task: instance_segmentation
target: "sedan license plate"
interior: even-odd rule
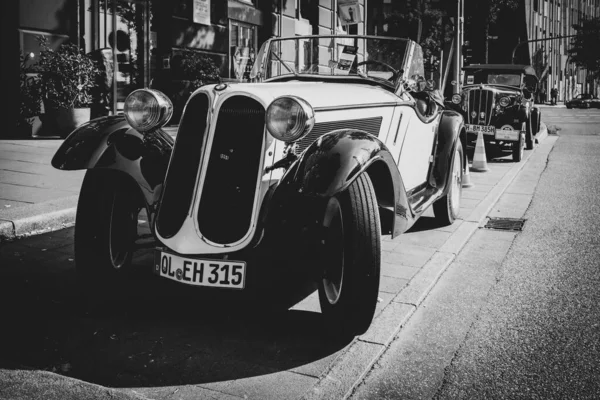
[[[495,139],[498,140],[517,141],[519,140],[519,136],[521,133],[521,131],[502,129],[498,129],[495,134]]]
[[[155,258],[154,273],[162,277],[186,284],[196,286],[203,286],[238,289],[243,289],[245,284],[245,273],[246,263],[241,261],[200,259],[183,257],[159,250],[155,251]]]
[[[465,124],[465,128],[468,132],[473,133],[477,133],[482,132],[487,135],[494,135],[496,131],[496,130],[495,126],[476,125],[470,124]]]

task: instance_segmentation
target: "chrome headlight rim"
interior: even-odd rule
[[[452,103],[457,105],[461,103],[462,101],[462,95],[458,93],[454,93],[451,98]]]
[[[298,141],[309,133],[313,128],[315,121],[314,111],[311,105],[305,100],[297,96],[289,95],[285,95],[276,98],[271,102],[267,108],[265,115],[265,123],[267,130],[273,137],[286,143],[292,143]]]
[[[170,99],[163,93],[154,89],[143,88],[132,91],[125,100],[123,113],[130,126],[141,133],[149,132],[161,128],[169,121],[173,114],[173,105]],[[140,112],[142,115],[135,115]]]
[[[506,96],[502,96],[498,101],[498,104],[503,107],[508,107],[511,103],[512,101],[510,97]]]

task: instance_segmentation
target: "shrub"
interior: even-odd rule
[[[46,107],[53,109],[64,109],[88,107],[92,102],[91,92],[96,84],[96,80],[100,72],[97,66],[91,58],[83,53],[75,44],[63,44],[57,50],[51,49],[45,37],[39,37],[41,49],[39,60],[35,65],[35,69],[40,73],[41,78],[40,83],[41,92]]]

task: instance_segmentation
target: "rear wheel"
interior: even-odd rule
[[[369,327],[374,315],[378,297],[381,259],[381,239],[379,214],[374,190],[369,176],[363,172],[348,189],[331,198],[328,202],[323,220],[324,236],[321,258],[323,273],[318,285],[319,301],[328,333],[338,337],[347,337],[364,333]]]
[[[463,151],[461,143],[459,141],[456,147],[448,184],[449,188],[448,193],[434,203],[433,206],[434,214],[436,219],[440,224],[447,225],[451,225],[459,215],[463,175]]]
[[[138,216],[141,209],[140,197],[133,191],[130,183],[117,173],[99,170],[88,170],[85,176],[79,198],[76,216],[74,246],[76,269],[83,293],[88,300],[101,303],[114,298],[118,291],[120,285],[130,270],[135,241],[137,237]]]

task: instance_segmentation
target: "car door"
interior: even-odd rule
[[[430,122],[424,122],[416,113],[413,107],[409,106],[399,107],[402,112],[402,120],[398,128],[403,137],[402,143],[397,161],[399,170],[404,182],[405,188],[408,192],[426,183],[429,171],[429,167],[432,161],[433,148],[437,127],[437,117]]]

